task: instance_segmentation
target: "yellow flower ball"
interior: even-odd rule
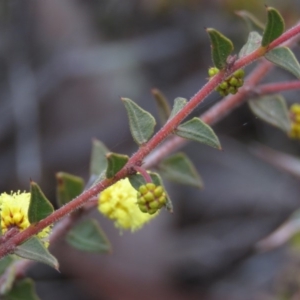
[[[28,218],[28,210],[30,202],[30,193],[22,192],[18,191],[17,193],[10,193],[12,194],[2,193],[0,196],[1,223],[2,233],[4,234],[8,229],[12,228],[16,228],[22,231],[31,225]],[[49,246],[49,242],[47,240],[51,230],[50,226],[40,231],[36,236],[41,239],[45,246]]]
[[[294,103],[290,108],[291,127],[291,129],[289,133],[289,137],[295,139],[300,139],[300,104]]]
[[[139,229],[146,223],[159,214],[157,213],[151,215],[141,212],[137,204],[137,196],[138,192],[134,189],[130,183],[130,182],[127,178],[119,181],[102,192],[99,197],[98,208],[101,213],[110,219],[113,220],[116,227],[122,229],[128,230],[135,231]]]

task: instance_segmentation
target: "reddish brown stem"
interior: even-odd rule
[[[296,25],[270,44],[268,49],[261,47],[248,55],[236,61],[234,65],[230,69],[225,72],[221,71],[216,75],[193,97],[190,100],[181,111],[180,111],[170,120],[150,139],[148,143],[140,148],[129,160],[125,167],[120,171],[116,175],[113,179],[105,179],[89,189],[72,201],[57,210],[47,217],[36,224],[32,225],[1,245],[0,250],[0,258],[7,254],[12,252],[16,246],[20,244],[46,227],[72,212],[80,207],[92,197],[97,195],[106,188],[119,180],[128,176],[128,171],[139,162],[143,161],[145,157],[167,137],[174,132],[176,128],[195,108],[198,105],[228,76],[238,69],[242,68],[265,54],[266,52],[271,50],[296,35],[300,32],[300,25]]]
[[[147,172],[145,168],[138,166],[134,166],[134,169],[142,175],[146,182],[147,183],[152,183],[152,181],[151,177]]]
[[[240,88],[238,93],[234,95],[231,95],[225,98],[220,102],[216,104],[210,109],[199,117],[207,124],[212,125],[216,123],[223,118],[236,107],[245,101],[250,90],[255,88],[256,84],[262,79],[272,66],[271,62],[264,61],[246,78],[244,87]],[[160,160],[170,153],[174,152],[188,142],[187,140],[177,136],[173,136],[172,138],[167,141],[159,148],[154,151],[149,155],[145,161],[144,167],[148,168],[159,163]]]
[[[269,84],[265,84],[257,87],[254,91],[256,94],[260,95],[273,93],[285,91],[287,90],[300,89],[300,80],[293,80],[295,81],[283,82],[273,83]]]

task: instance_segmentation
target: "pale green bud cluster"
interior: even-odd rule
[[[139,187],[138,197],[137,199],[137,203],[141,211],[145,213],[153,214],[155,213],[164,206],[165,206],[167,201],[166,194],[163,187],[161,186],[157,186],[153,183],[146,183],[146,184]]]
[[[244,82],[244,69],[240,69],[236,71],[229,77],[219,85],[216,89],[222,96],[226,96],[229,94],[236,94],[239,88],[239,87],[243,86]],[[215,67],[211,67],[208,71],[210,78],[219,73],[219,69]]]

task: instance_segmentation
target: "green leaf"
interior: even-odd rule
[[[100,227],[96,220],[89,219],[82,222],[78,224],[70,230],[66,237],[67,242],[73,247],[79,250],[87,252],[100,253],[107,253],[111,251],[111,246],[106,236]]]
[[[239,53],[239,56],[240,58],[245,56],[251,53],[260,47],[261,43],[261,39],[262,39],[261,35],[254,31],[253,31],[249,33],[248,39],[246,43],[242,48]]]
[[[50,254],[50,253],[45,247],[41,241],[36,237],[31,237],[31,238],[22,244],[16,247],[15,251],[14,249],[14,254],[23,258],[39,262],[44,263],[58,270],[59,266],[58,262],[54,256]]]
[[[200,119],[196,117],[178,126],[177,130],[176,128],[175,134],[183,138],[184,138],[199,142],[218,149],[222,149],[218,138],[214,132],[211,127],[206,124]]]
[[[261,46],[266,47],[273,41],[277,38],[284,32],[285,26],[284,21],[282,17],[278,11],[274,8],[270,7],[267,7],[267,22],[265,30],[263,34],[262,42]]]
[[[72,175],[67,173],[61,172],[60,172],[56,174],[57,186],[57,199],[59,206],[63,206],[64,205],[75,198],[76,197],[81,194],[84,188],[84,180],[80,177]]]
[[[266,59],[277,65],[290,72],[298,78],[300,78],[300,67],[299,63],[297,59],[291,50],[287,47],[278,47],[269,52],[265,54]]]
[[[16,269],[14,265],[12,265],[5,270],[4,269],[5,273],[1,279],[0,292],[0,296],[6,294],[11,290],[15,280],[17,276],[16,271]]]
[[[261,119],[270,124],[281,129],[285,132],[290,132],[291,123],[287,106],[284,98],[280,95],[272,95],[268,96],[265,96],[255,99],[247,101],[253,113]]]
[[[139,106],[131,100],[127,98],[121,98],[124,103],[128,115],[131,134],[132,134],[133,138],[137,144],[141,145],[145,143],[149,140],[153,133],[156,122],[153,116],[148,112],[144,110]]]
[[[107,147],[100,141],[96,139],[93,140],[91,159],[90,164],[90,177],[86,186],[88,188],[96,184],[106,178],[107,160],[106,155],[109,151]]]
[[[87,185],[89,187],[95,186],[98,183],[105,179],[106,179],[106,171],[105,171],[101,173],[96,179],[91,177]]]
[[[9,255],[7,255],[0,259],[0,275],[2,275],[10,264],[13,262],[14,262],[14,260],[13,256]]]
[[[116,153],[108,153],[106,156],[108,164],[106,172],[106,176],[107,178],[111,178],[115,176],[117,172],[118,172],[124,167],[127,162],[129,158],[127,155],[124,155]]]
[[[174,104],[173,108],[169,117],[169,119],[171,119],[186,105],[187,101],[185,98],[177,97],[179,98],[175,98],[174,103]]]
[[[35,292],[33,280],[29,279],[30,278],[25,278],[25,279],[15,282],[15,283],[12,289],[2,298],[0,299],[7,300],[38,300],[40,299]]]
[[[107,162],[106,155],[109,151],[107,147],[100,141],[96,139],[94,139],[92,143],[92,151],[90,163],[90,176],[94,176],[94,175],[98,176],[104,171],[107,169]]]
[[[54,210],[53,206],[45,196],[40,188],[35,182],[31,181],[30,185],[31,191],[30,206],[29,204],[28,215],[29,221],[31,224],[36,223],[43,219],[52,213]]]
[[[206,30],[209,35],[211,42],[211,47],[212,59],[215,66],[216,67],[221,70],[221,69],[225,68],[227,58],[233,50],[234,49],[233,44],[230,39],[229,39],[222,34],[218,31],[212,28],[207,28]]]
[[[166,98],[161,92],[160,90],[156,89],[152,89],[152,93],[156,102],[158,109],[159,117],[161,121],[162,124],[165,124],[167,121],[169,117],[171,110],[168,102]]]
[[[203,182],[201,178],[193,164],[187,156],[183,153],[177,153],[166,159],[161,162],[158,167],[161,175],[171,181],[192,186],[199,188],[203,188]]]
[[[156,185],[161,185],[164,189],[164,191],[166,194],[167,201],[166,206],[167,210],[172,213],[173,211],[173,207],[172,202],[165,188],[162,180],[159,174],[157,173],[152,172],[148,172],[151,178],[153,183]],[[138,191],[140,186],[146,184],[146,182],[144,178],[141,174],[135,174],[128,177],[128,178],[132,186]]]
[[[249,31],[251,32],[252,31],[262,32],[264,29],[264,24],[261,22],[253,15],[250,12],[242,10],[241,11],[237,11],[236,14],[242,18],[243,18],[246,23],[247,26]]]

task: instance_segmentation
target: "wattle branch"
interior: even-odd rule
[[[150,139],[147,143],[140,147],[138,151],[131,157],[126,165],[111,179],[105,179],[98,183],[64,206],[60,208],[44,219],[37,223],[32,225],[23,231],[17,234],[7,241],[2,244],[0,248],[0,258],[7,254],[12,253],[16,246],[22,243],[43,229],[71,213],[80,207],[102,191],[119,180],[128,176],[132,171],[133,167],[140,164],[148,154],[152,151],[166,138],[173,133],[178,126],[204,99],[227,77],[237,70],[244,67],[254,61],[261,57],[266,53],[300,33],[300,26],[299,24],[284,33],[278,38],[273,41],[268,47],[261,47],[249,54],[241,58],[225,70],[221,70],[218,74],[211,78],[196,95],[191,98],[189,102]],[[212,120],[216,121],[229,111],[230,105],[235,105],[235,100],[237,103],[245,96],[246,90],[244,93],[240,93],[235,97],[231,98],[233,103],[229,104],[229,102],[221,105],[213,112],[209,113],[203,115],[203,120],[209,124]],[[264,72],[262,67],[261,72]]]

